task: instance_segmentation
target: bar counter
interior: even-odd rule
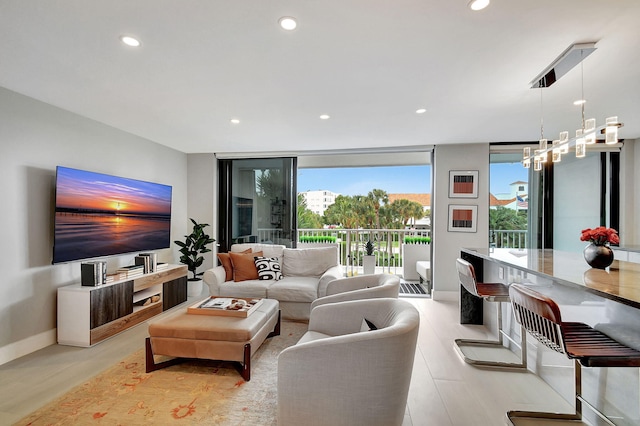
[[[474,265],[478,280],[482,282],[500,282],[509,285],[515,282],[521,283],[551,298],[559,305],[563,321],[585,323],[630,347],[640,351],[640,264],[616,259],[607,270],[593,269],[586,262],[582,253],[574,253],[555,250],[480,249],[464,248],[459,255]],[[640,425],[640,376],[638,368],[584,368],[582,372],[583,394],[590,403],[616,420],[615,425]],[[528,369],[537,374],[571,403],[573,396],[573,364],[567,357],[550,350],[533,339],[528,339]],[[460,304],[461,324],[485,324],[489,330],[495,330],[497,321],[494,309],[483,309],[484,302],[469,293],[461,286]],[[519,329],[515,323],[510,304],[503,304],[503,317],[506,321],[506,329],[514,340],[518,341]],[[592,412],[586,410],[589,424],[601,424]]]
[[[640,309],[640,264],[624,261],[615,260],[606,270],[591,268],[584,259],[582,253],[565,252],[556,250],[510,249],[497,248],[493,249],[475,249],[463,248],[461,252],[493,262],[508,268],[515,268],[527,274],[533,274],[550,280],[554,283],[584,289],[601,297],[619,302]]]

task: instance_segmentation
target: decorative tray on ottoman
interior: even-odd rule
[[[250,298],[236,298],[212,296],[187,308],[187,313],[191,314],[221,316],[229,316],[245,318],[255,311],[262,303],[262,299]]]

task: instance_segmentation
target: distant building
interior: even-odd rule
[[[509,185],[510,189],[510,193],[502,193],[494,195],[490,193],[490,208],[495,209],[500,206],[514,210],[528,210],[528,195],[527,193],[528,183],[523,181],[516,181]]]
[[[318,190],[316,191],[308,191],[300,193],[305,199],[307,206],[309,210],[322,216],[329,206],[335,203],[335,198],[341,194],[326,190]]]

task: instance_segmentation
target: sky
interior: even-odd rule
[[[56,185],[56,207],[101,210],[118,210],[122,212],[167,214],[171,213],[171,196],[172,190],[170,186],[119,177],[86,171],[62,167],[58,167]]]
[[[381,189],[389,193],[431,193],[431,166],[395,166],[393,167],[370,167],[303,169],[298,169],[298,192],[304,192],[310,190],[327,190],[344,195],[365,195],[373,189]],[[509,184],[515,181],[528,181],[528,170],[523,167],[519,161],[515,163],[500,163],[491,165],[490,189],[491,193],[496,194],[510,192]]]
[[[431,193],[431,177],[430,166],[396,166],[392,167],[366,167],[344,168],[298,169],[298,192],[303,192],[311,190],[327,190],[344,195],[365,195],[373,189],[381,189],[389,193]]]
[[[528,175],[529,169],[524,168],[519,161],[514,163],[491,163],[490,170],[490,192],[495,195],[495,194],[506,193],[510,192],[509,184],[510,184],[516,181],[521,181],[528,182]]]

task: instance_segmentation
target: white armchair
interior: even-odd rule
[[[351,300],[369,299],[376,298],[398,298],[400,279],[397,275],[385,274],[373,274],[371,275],[361,275],[352,277],[336,279],[329,282],[326,289],[326,296],[316,299],[311,305],[311,309],[322,304],[341,302]]]
[[[350,301],[321,305],[312,310],[308,331],[297,344],[284,350],[278,357],[278,426],[371,425],[389,426],[402,424],[405,411],[412,371],[419,325],[419,314],[416,308],[407,301],[397,299],[384,298]],[[366,324],[365,318],[378,329],[361,331]]]

